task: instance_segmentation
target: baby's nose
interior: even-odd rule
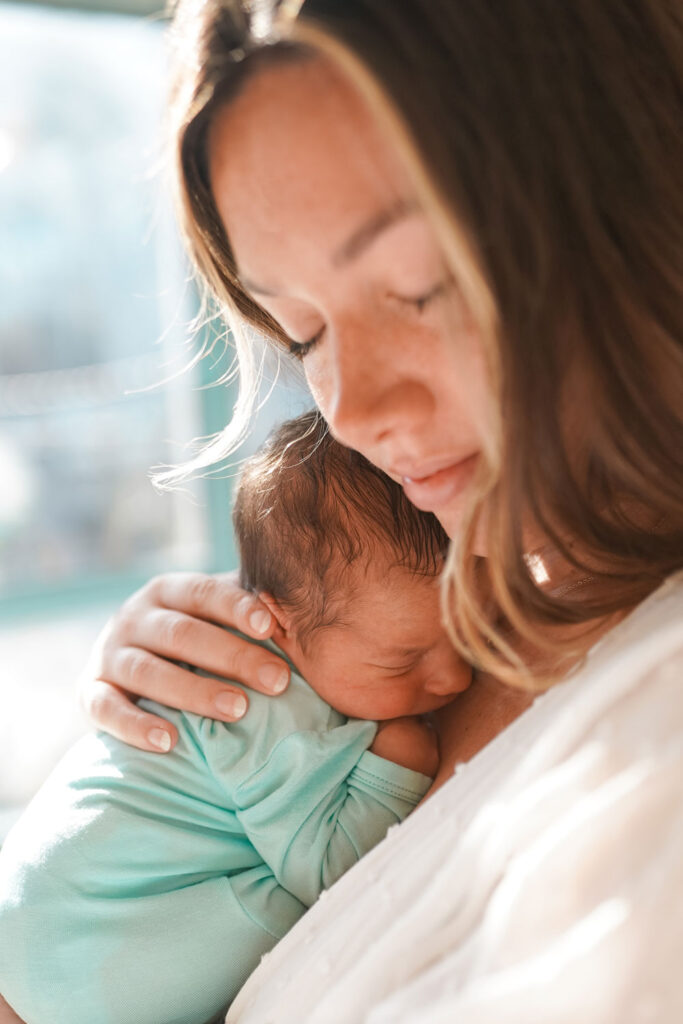
[[[471,681],[472,671],[471,667],[463,661],[459,662],[431,678],[426,688],[431,693],[438,696],[454,695],[467,689]]]
[[[454,677],[445,674],[431,679],[425,688],[431,693],[438,696],[446,696],[460,691],[462,687]]]

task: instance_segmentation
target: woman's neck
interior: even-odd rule
[[[457,765],[468,761],[509,725],[531,705],[537,695],[505,685],[486,673],[476,673],[471,686],[448,705],[436,712],[434,716],[440,747],[440,768],[428,796],[446,782],[452,775]]]
[[[526,710],[533,702],[539,691],[515,687],[501,681],[489,673],[477,672],[470,688],[434,715],[440,746],[441,763],[438,775],[429,792],[428,797],[450,778],[457,765],[468,761]],[[615,612],[579,624],[547,626],[542,632],[549,653],[517,640],[513,642],[513,647],[531,671],[532,676],[543,677],[546,666],[552,662],[556,678],[563,678],[580,665],[586,654],[600,639],[633,611],[634,603],[628,601]],[[603,575],[578,570],[551,548],[539,545],[530,556],[529,565],[539,587],[553,596],[580,601],[588,599],[611,582]],[[558,675],[556,657],[552,652],[567,645],[568,640],[574,653],[568,656]],[[650,524],[654,530],[662,528],[662,520]],[[481,579],[483,587],[487,586],[487,574],[483,570]],[[652,589],[656,589],[657,583],[653,581]]]
[[[428,796],[446,782],[452,775],[457,765],[468,761],[532,705],[539,692],[511,686],[484,672],[475,672],[472,684],[467,690],[434,714],[440,747],[440,768]],[[591,633],[592,644],[596,642],[628,614],[631,609],[625,609],[592,625]],[[542,670],[539,653],[524,649],[519,643],[516,648],[534,672]],[[577,627],[553,627],[547,631],[547,638],[567,639],[567,629],[576,631]],[[566,672],[576,667],[575,663],[567,665]]]

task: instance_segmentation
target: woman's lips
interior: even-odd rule
[[[422,477],[403,476],[401,481],[405,494],[414,505],[424,511],[436,511],[449,503],[467,487],[475,471],[478,455],[474,455]]]

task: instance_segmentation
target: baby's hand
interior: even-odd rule
[[[370,751],[380,757],[431,777],[436,776],[439,766],[439,752],[436,732],[424,718],[417,716],[411,716],[379,722],[378,730]]]

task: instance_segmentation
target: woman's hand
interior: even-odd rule
[[[222,680],[202,677],[172,662],[185,662],[218,676],[227,676],[263,693],[280,694],[289,683],[289,670],[285,662],[265,649],[235,636],[213,623],[233,627],[260,641],[271,636],[276,622],[266,607],[253,595],[241,590],[234,574],[211,576],[195,573],[172,573],[156,577],[129,598],[104,628],[97,641],[81,683],[81,704],[91,724],[138,748],[149,751],[166,752],[177,743],[177,731],[169,721],[138,708],[134,699],[145,697],[179,709],[228,722],[241,718],[249,703],[242,690]]]

